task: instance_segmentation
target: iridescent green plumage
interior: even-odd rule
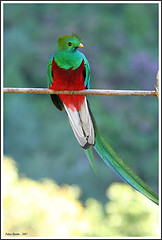
[[[157,204],[159,204],[158,195],[157,193],[156,193],[148,186],[131,170],[122,160],[115,152],[112,148],[105,140],[102,136],[99,131],[91,110],[90,111],[93,119],[95,130],[95,145],[94,147],[97,152],[106,164],[107,165],[120,176],[120,177],[134,188],[144,195],[152,201]]]
[[[103,161],[115,171],[119,176],[133,187],[158,205],[158,195],[139,178],[121,159],[104,139],[99,132],[98,128],[88,103],[85,96],[72,98],[68,96],[64,97],[53,94],[51,97],[53,102],[58,109],[62,111],[64,107],[68,115],[70,123],[72,127],[74,133],[79,143],[84,149],[87,156],[96,174],[97,173],[94,159],[91,147],[92,145],[101,157]],[[68,35],[62,36],[58,39],[58,51],[52,55],[48,62],[47,71],[49,88],[54,89],[62,89],[66,90],[70,89],[75,90],[88,88],[90,87],[90,69],[88,61],[84,55],[78,51],[78,47],[84,46],[80,42],[80,38],[75,35]],[[80,77],[76,76],[75,74],[77,70]],[[63,88],[65,83],[68,89]],[[73,102],[73,98],[74,99],[79,102]],[[78,86],[77,81],[82,85]],[[65,100],[70,99],[67,101]]]
[[[59,37],[58,42],[58,50],[63,51],[73,51],[74,49],[74,48],[78,47],[81,41],[81,40],[77,35],[73,34],[74,35],[66,35]]]

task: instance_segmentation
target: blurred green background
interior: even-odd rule
[[[56,51],[57,39],[60,35],[75,33],[81,37],[84,48],[80,50],[85,54],[90,63],[91,73],[91,88],[102,89],[122,89],[153,90],[158,67],[158,4],[52,4],[11,4],[4,3],[4,87],[24,87],[28,88],[37,87],[47,87],[46,67],[49,57]],[[78,197],[84,206],[89,199],[93,199],[103,209],[108,200],[106,193],[108,187],[113,183],[122,181],[117,175],[102,162],[98,155],[94,151],[98,175],[95,175],[83,151],[76,141],[64,110],[63,114],[55,108],[48,95],[24,94],[4,94],[4,154],[13,158],[16,162],[20,177],[25,176],[35,182],[45,178],[53,180],[60,186],[64,184],[71,185],[77,185],[81,192]],[[104,137],[127,165],[151,187],[158,193],[158,99],[154,97],[128,97],[106,96],[88,96],[90,104],[100,130]],[[126,226],[120,225],[122,231],[111,230],[111,236],[137,235],[134,231],[127,232]],[[96,236],[94,231],[85,232],[87,236]],[[140,194],[133,190],[132,194],[138,199]],[[127,208],[132,208],[131,197]],[[117,203],[119,208],[120,203],[121,193]],[[103,236],[101,232],[96,232],[97,236]],[[151,236],[157,235],[156,230]],[[149,221],[156,221],[151,217]],[[144,232],[144,236],[151,234]],[[6,215],[10,218],[11,212]],[[94,208],[93,215],[96,208],[93,204]],[[131,191],[130,186],[127,191]],[[106,220],[103,224],[107,225]],[[140,200],[138,204],[140,209]],[[98,218],[97,214],[94,218]],[[94,222],[94,230],[96,226]],[[36,216],[35,221],[38,221]]]
[[[124,183],[112,183],[106,191],[107,200],[105,205],[93,198],[88,198],[84,204],[79,199],[82,190],[76,185],[69,185],[65,184],[60,186],[54,181],[46,178],[39,181],[35,181],[26,177],[20,176],[15,162],[13,159],[5,157],[3,166],[4,178],[4,219],[3,223],[4,229],[4,236],[7,237],[10,232],[12,238],[14,233],[18,233],[17,237],[54,237],[58,238],[77,237],[117,237],[126,236],[131,237],[158,236],[159,229],[158,216],[158,206]]]

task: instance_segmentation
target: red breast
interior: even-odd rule
[[[48,87],[51,89],[58,90],[83,90],[86,88],[84,82],[85,80],[83,75],[84,65],[84,59],[83,59],[81,64],[80,65],[77,69],[72,70],[72,68],[66,69],[60,68],[56,63],[53,58],[52,64],[53,80],[52,86]],[[70,95],[60,94],[59,96],[60,98],[66,106],[71,108],[74,112],[74,108],[76,108],[79,112],[82,103],[83,103],[85,96],[86,95]]]

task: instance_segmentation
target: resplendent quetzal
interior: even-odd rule
[[[158,195],[137,176],[121,159],[104,139],[101,135],[98,129],[93,115],[86,97],[85,95],[80,95],[52,94],[51,98],[55,106],[62,112],[64,107],[68,115],[69,121],[76,138],[80,145],[84,150],[95,172],[96,170],[94,159],[91,147],[92,145],[105,163],[109,166],[125,181],[148,198],[157,204],[158,204]],[[83,46],[79,37],[75,35],[63,35],[58,40],[58,51],[51,56],[48,62],[47,68],[48,80],[49,88],[56,90],[82,90],[90,88],[90,67],[88,61],[84,55],[84,54],[78,51],[78,48]]]

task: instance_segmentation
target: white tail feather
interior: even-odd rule
[[[69,108],[68,108],[64,105],[66,111],[68,115],[71,126],[76,138],[81,146],[81,147],[86,148],[90,147],[90,146],[95,144],[95,135],[93,123],[90,115],[87,103],[86,96],[79,112],[74,106],[74,111],[73,111]]]

